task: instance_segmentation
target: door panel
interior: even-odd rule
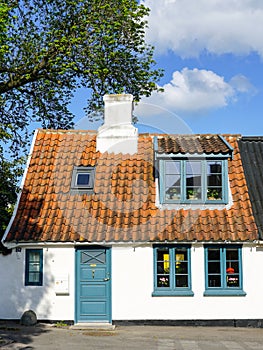
[[[110,274],[111,272],[110,249],[103,247],[92,247],[88,248],[76,249],[76,322],[111,322],[111,278]]]

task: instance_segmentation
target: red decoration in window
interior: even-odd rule
[[[234,271],[235,273],[234,268],[230,267],[226,269],[226,272],[230,274],[234,273]]]

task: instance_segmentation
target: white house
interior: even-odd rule
[[[263,289],[263,280],[258,271],[263,262],[263,247],[254,218],[238,144],[240,135],[172,135],[140,134],[132,124],[132,95],[106,95],[105,100],[105,123],[98,131],[68,130],[36,130],[29,161],[24,176],[21,193],[15,212],[3,239],[4,245],[12,250],[11,254],[0,257],[1,287],[0,319],[19,319],[24,311],[30,309],[35,311],[39,320],[62,320],[74,323],[100,323],[141,322],[145,323],[245,325],[260,326],[263,319],[263,307],[260,302]]]

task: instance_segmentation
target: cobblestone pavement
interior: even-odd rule
[[[67,327],[58,328],[50,325],[39,324],[34,327],[23,327],[15,323],[13,324],[0,324],[0,350],[63,350],[111,349],[132,350],[221,350],[263,350],[263,329],[241,328],[213,327],[187,327],[145,326],[120,326],[115,328],[115,330],[100,330],[92,329],[74,330]]]

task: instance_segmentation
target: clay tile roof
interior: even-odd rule
[[[186,154],[188,153],[193,154],[195,153],[200,154],[231,154],[231,149],[222,137],[218,135],[194,135],[167,135],[158,137],[158,148],[157,152],[160,153]]]
[[[232,197],[232,201],[229,206],[219,210],[217,207],[193,209],[161,209],[156,204],[156,189],[154,169],[154,135],[139,135],[138,153],[134,155],[111,154],[107,153],[101,154],[96,151],[96,133],[88,131],[64,131],[38,130],[19,202],[6,237],[5,242],[34,242],[38,241],[57,242],[133,242],[194,241],[244,241],[257,239],[258,235],[242,165],[236,135],[229,135],[222,138],[216,135],[205,135],[158,136],[158,152],[188,153],[197,152],[229,154],[233,147],[233,158],[229,157],[229,184]],[[96,166],[94,190],[88,193],[70,191],[73,167],[82,166]]]

